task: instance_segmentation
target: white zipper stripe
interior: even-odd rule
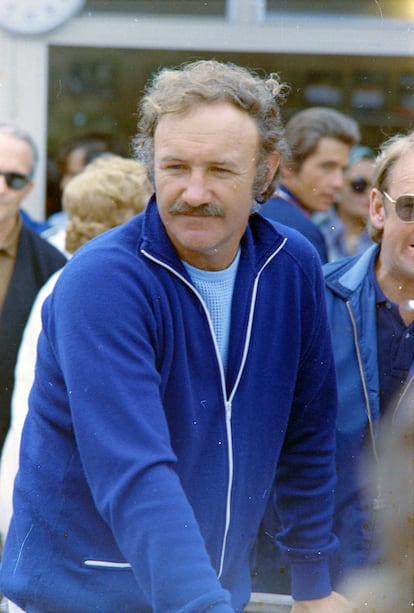
[[[232,406],[232,401],[239,385],[246,361],[249,347],[259,280],[263,271],[274,257],[277,255],[287,242],[285,237],[281,244],[266,261],[258,273],[255,280],[249,314],[248,323],[244,345],[242,359],[236,380],[228,400],[226,396],[225,376],[221,358],[211,318],[207,308],[201,296],[194,286],[188,282],[186,278],[170,266],[159,260],[146,251],[141,249],[141,253],[149,259],[162,266],[171,272],[177,277],[195,293],[200,301],[206,314],[214,344],[217,358],[220,369],[222,390],[225,407],[225,415],[228,453],[229,471],[226,501],[226,510],[225,525],[222,544],[218,574],[219,579],[223,571],[227,538],[230,527],[231,517],[231,500],[234,472],[234,464],[231,420]]]
[[[87,559],[82,563],[86,566],[91,567],[108,568],[125,569],[131,568],[131,564],[126,562],[115,562],[99,560]]]
[[[233,398],[238,387],[247,358],[248,348],[249,350],[252,327],[259,280],[263,271],[284,246],[287,241],[286,237],[276,251],[268,258],[259,271],[257,275],[254,283],[250,309],[248,323],[245,340],[241,364],[238,373],[235,384],[229,398],[231,402]]]
[[[216,356],[219,366],[222,392],[225,408],[225,418],[228,454],[228,483],[226,497],[226,502],[225,525],[222,543],[218,575],[219,579],[223,570],[225,547],[230,524],[231,506],[231,495],[233,483],[233,468],[234,464],[233,457],[233,447],[231,423],[231,401],[227,401],[224,369],[211,317],[202,297],[195,287],[184,277],[173,268],[153,256],[144,250],[140,251],[152,261],[162,266],[171,272],[183,282],[196,295],[200,302],[206,315],[214,345]]]
[[[231,494],[232,490],[234,466],[232,437],[231,420],[231,415],[232,401],[239,385],[246,361],[250,342],[258,285],[262,272],[272,259],[276,256],[286,243],[286,237],[277,250],[268,258],[259,271],[256,277],[254,284],[249,314],[248,323],[245,339],[242,358],[236,381],[230,394],[229,399],[226,403],[226,425],[228,429],[229,455],[229,464],[231,468],[232,479],[227,492],[226,513],[226,519],[218,577],[219,579],[223,571],[227,537],[229,532],[231,515]]]
[[[231,500],[233,484],[234,470],[233,443],[231,420],[231,416],[232,410],[231,401],[225,401],[226,419],[226,428],[228,447],[229,478],[226,497],[226,503],[225,524],[222,543],[219,567],[217,575],[220,580],[224,566],[224,560],[228,533],[230,528],[231,514]]]

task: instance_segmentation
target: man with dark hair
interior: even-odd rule
[[[351,118],[333,109],[321,107],[314,107],[298,112],[286,123],[286,138],[290,148],[290,156],[281,161],[282,183],[274,195],[263,206],[261,212],[267,217],[297,229],[312,243],[318,252],[322,263],[326,263],[328,259],[326,244],[323,235],[310,216],[317,211],[329,211],[344,180],[343,173],[347,166],[350,149],[360,138],[358,124]]]
[[[9,426],[10,418],[10,403],[14,380],[14,369],[22,333],[34,299],[38,291],[51,275],[65,264],[66,258],[24,223],[20,211],[21,204],[31,191],[38,156],[36,147],[32,139],[26,132],[12,125],[0,124],[0,131],[0,451]]]

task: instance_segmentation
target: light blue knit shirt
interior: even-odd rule
[[[217,271],[207,271],[196,268],[185,262],[183,263],[194,285],[205,302],[211,318],[217,342],[224,367],[226,370],[229,341],[232,299],[235,280],[240,258],[240,248],[230,267],[223,270]]]

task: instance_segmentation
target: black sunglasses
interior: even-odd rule
[[[366,181],[366,179],[362,177],[357,178],[350,181],[350,186],[352,190],[356,193],[364,193],[367,189],[371,187],[370,183]]]
[[[30,182],[31,178],[30,176],[15,172],[4,172],[0,171],[0,176],[3,176],[8,187],[14,190],[21,190]]]
[[[396,213],[400,220],[406,223],[414,223],[414,195],[405,194],[400,196],[395,200],[385,191],[381,193],[383,193],[395,207]]]

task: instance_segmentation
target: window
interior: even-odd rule
[[[87,0],[85,5],[84,12],[88,13],[95,12],[104,12],[131,13],[145,15],[170,15],[175,16],[179,15],[225,17],[226,15],[226,0]]]
[[[345,17],[343,16],[362,17],[393,18],[414,21],[414,3],[404,0],[329,0],[329,2],[323,0],[282,0],[265,0],[266,4],[266,14],[267,18],[275,17],[281,13],[285,13],[296,14],[300,13],[315,16],[315,17],[328,16]]]

